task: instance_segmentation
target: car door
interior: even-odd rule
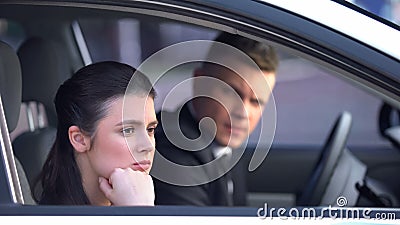
[[[0,5],[0,19],[15,21],[25,28],[24,33],[28,36],[40,36],[56,40],[66,46],[69,56],[76,68],[93,61],[112,60],[125,61],[137,67],[163,48],[187,41],[210,40],[220,31],[235,33],[246,37],[271,43],[278,49],[281,62],[277,85],[273,92],[274,100],[271,106],[272,114],[265,114],[264,124],[249,140],[244,159],[253,166],[248,168],[246,181],[249,192],[248,197],[249,207],[231,209],[227,208],[157,207],[151,209],[139,207],[133,210],[129,207],[104,207],[56,206],[20,206],[10,193],[19,190],[9,184],[16,180],[9,175],[16,168],[6,163],[12,155],[4,153],[6,144],[1,145],[3,163],[0,167],[1,179],[1,198],[0,213],[6,215],[151,215],[246,216],[256,216],[258,209],[266,203],[278,207],[296,207],[297,196],[305,187],[320,156],[322,148],[337,115],[343,111],[349,111],[354,118],[352,130],[346,146],[367,168],[367,175],[378,180],[394,192],[395,197],[399,197],[399,182],[393,178],[399,171],[399,152],[388,140],[380,136],[377,119],[381,105],[385,102],[395,107],[399,107],[399,74],[400,68],[398,56],[364,40],[360,40],[337,27],[331,27],[323,22],[289,10],[286,6],[262,1],[209,1],[57,1],[53,2],[43,1],[14,3],[8,0]],[[175,85],[191,77],[191,68],[182,66],[164,75],[165,83],[156,83],[160,95],[155,106],[161,109],[163,101]],[[190,90],[186,90],[170,107],[188,100]],[[272,123],[277,127],[265,136],[259,135]],[[6,143],[10,135],[2,130],[2,141]],[[397,28],[387,28],[388,32],[399,33]],[[192,49],[180,54],[191,54]],[[357,18],[368,19],[358,14]],[[15,49],[20,44],[14,42]],[[73,24],[80,24],[76,29]],[[130,54],[134,51],[141,54]],[[87,52],[91,56],[88,61]],[[42,19],[37,19],[39,13]]]

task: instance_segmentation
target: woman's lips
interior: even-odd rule
[[[147,171],[151,166],[151,161],[149,160],[141,160],[143,161],[136,162],[132,164],[131,168],[136,171]]]

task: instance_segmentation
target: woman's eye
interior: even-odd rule
[[[124,128],[122,131],[123,135],[129,135],[134,133],[134,128]]]

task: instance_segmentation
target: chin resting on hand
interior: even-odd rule
[[[155,199],[153,182],[152,177],[148,174],[144,172],[139,171],[135,171],[130,168],[123,169],[119,168],[115,168],[108,180],[103,177],[99,177],[99,184],[100,188],[108,199],[111,201],[112,205],[121,206],[154,206],[154,201]]]

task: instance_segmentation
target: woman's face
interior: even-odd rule
[[[157,125],[157,121],[154,108],[154,100],[150,97],[131,95],[126,95],[124,103],[124,97],[120,97],[110,103],[107,115],[99,121],[88,155],[89,164],[97,175],[108,178],[115,168],[131,168],[134,170],[142,171],[149,173],[152,165],[155,147],[154,131]]]

